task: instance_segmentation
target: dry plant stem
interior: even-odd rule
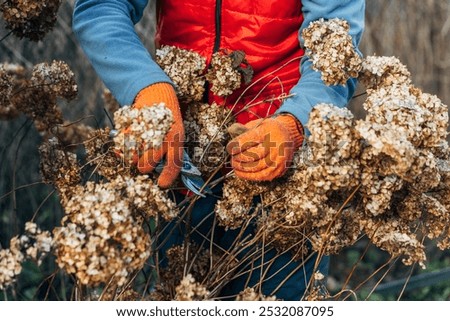
[[[367,253],[369,249],[371,244],[369,243],[368,243],[365,248],[363,252],[358,259],[357,262],[354,263],[350,272],[347,276],[345,281],[342,287],[342,289],[346,289],[347,286],[350,282],[351,278],[352,278],[355,271],[359,264],[360,264]],[[340,298],[340,294],[338,295],[336,295],[338,300]]]
[[[365,284],[376,275],[381,271],[387,266],[388,266],[393,262],[395,262],[399,259],[397,258],[391,257],[390,259],[378,268],[367,277],[368,278],[356,286],[353,290],[355,293]],[[343,298],[343,301],[347,300],[349,296],[347,296]],[[392,267],[388,268],[391,269]]]
[[[407,278],[403,287],[397,299],[397,301],[400,301],[403,295],[410,280],[410,279],[412,276],[414,269],[415,268],[417,264],[415,262],[411,267]]]
[[[16,171],[17,167],[16,166],[20,163],[16,160],[18,160],[18,154],[21,149],[22,142],[23,142],[28,133],[31,128],[32,123],[28,123],[30,124],[25,128],[25,132],[21,138],[20,138],[15,152],[14,163],[12,171],[12,188],[13,192],[12,195],[13,211],[10,213],[14,216],[10,217],[12,218],[11,222],[15,222],[16,221],[17,213],[17,202],[16,191]]]
[[[264,85],[262,89],[260,89],[258,93],[253,97],[251,101],[244,106],[240,111],[236,113],[236,115],[240,114],[242,112],[246,112],[250,108],[253,106],[263,103],[271,103],[278,100],[281,101],[291,96],[293,96],[293,94],[289,95],[284,92],[284,89],[280,79],[278,77],[274,77],[276,78],[271,79],[268,83]],[[278,81],[278,82],[282,88],[281,91],[282,92],[279,96],[272,98],[263,98],[259,101],[255,102],[260,96],[265,89],[274,81]],[[268,113],[271,108],[268,108],[267,111]],[[266,118],[270,115],[266,114],[265,116]]]
[[[27,188],[39,185],[46,184],[44,183],[40,181],[41,182],[36,182],[24,185],[19,186],[15,188],[15,189],[8,192],[0,196],[0,201],[5,198],[11,195],[15,192],[23,189],[27,189]]]
[[[30,221],[33,222],[36,218],[36,217],[40,210],[47,201],[56,191],[56,189],[53,189],[44,199],[39,205],[33,214],[33,215]]]
[[[391,269],[392,268],[388,268],[376,282],[374,286],[373,287],[370,292],[364,300],[367,301],[376,289],[389,273]],[[396,261],[395,259],[394,262]]]
[[[313,269],[314,273],[317,269],[319,265],[321,260],[325,254],[325,249],[330,237],[330,231],[332,227],[339,215],[341,215],[345,207],[350,204],[359,189],[360,189],[361,185],[358,185],[347,198],[338,210],[329,224],[325,233],[326,237],[325,235],[324,245],[321,250],[318,251],[318,256]],[[313,278],[311,278],[308,283],[308,284],[307,288],[311,288],[313,284]]]
[[[292,63],[295,61],[297,61],[303,58],[303,56],[299,56],[301,57],[296,57],[288,61],[284,64],[278,68],[258,79],[252,82],[252,84],[245,89],[238,98],[237,100],[230,109],[230,111],[234,110],[236,107],[240,99],[242,99],[249,89],[253,86],[257,84],[262,81],[271,76],[275,73],[284,68],[291,63]]]

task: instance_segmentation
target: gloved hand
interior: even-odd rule
[[[227,146],[227,151],[232,155],[231,164],[237,176],[243,179],[254,181],[270,181],[283,175],[293,160],[294,153],[301,145],[303,141],[303,128],[301,124],[294,116],[287,114],[282,114],[275,117],[251,121],[245,125],[247,131],[233,139]]]
[[[151,149],[144,151],[140,158],[135,160],[137,167],[140,172],[145,174],[154,170],[154,169],[164,156],[166,157],[166,163],[158,179],[158,185],[162,188],[167,188],[172,184],[179,174],[181,169],[183,156],[184,127],[178,100],[175,91],[171,85],[167,83],[156,83],[141,90],[136,97],[133,106],[135,108],[141,108],[145,106],[151,106],[162,102],[172,111],[174,122],[171,128],[167,134],[161,147],[157,150]]]

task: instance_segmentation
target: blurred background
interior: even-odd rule
[[[410,70],[414,84],[426,92],[437,95],[447,106],[450,102],[450,0],[368,0],[366,12],[366,28],[360,49],[366,55],[397,56]],[[24,223],[35,216],[39,226],[50,229],[59,224],[62,214],[56,194],[52,192],[53,188],[42,183],[39,173],[39,156],[37,148],[41,141],[40,135],[24,116],[8,121],[0,121],[0,248],[9,247],[9,239],[22,231]],[[331,291],[340,289],[344,286],[354,290],[358,299],[385,300],[450,300],[450,253],[436,250],[433,244],[429,244],[427,269],[423,271],[415,267],[404,267],[399,260],[395,265],[384,266],[389,256],[379,250],[368,247],[364,239],[353,247],[334,257],[328,286]],[[0,43],[0,63],[14,63],[29,67],[44,61],[63,60],[71,67],[75,74],[79,89],[78,98],[70,103],[60,102],[66,120],[80,120],[94,127],[103,127],[109,124],[102,97],[103,86],[84,55],[71,30],[71,17],[74,0],[63,1],[55,29],[41,41],[37,43],[7,35],[9,31],[0,26]],[[58,299],[68,299],[64,288],[69,286],[70,281],[62,276],[56,278],[58,271],[51,258],[38,268],[31,262],[27,263],[17,285],[8,295],[9,299],[25,300],[41,298]],[[152,44],[154,2],[147,7],[145,17],[136,27],[148,49],[153,51]],[[355,113],[360,113],[364,99],[364,88],[358,88],[357,93],[362,95],[352,101],[351,106]],[[383,284],[373,291],[374,284]],[[5,299],[6,293],[0,294],[0,299]]]

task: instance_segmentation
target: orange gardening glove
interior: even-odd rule
[[[288,114],[282,114],[273,118],[269,118],[252,121],[244,125],[247,130],[242,134],[233,139],[227,146],[227,151],[232,155],[231,164],[237,176],[243,179],[254,181],[270,181],[283,175],[293,160],[294,153],[301,145],[303,141],[303,128],[301,124],[295,117]]]
[[[167,188],[173,183],[180,173],[183,157],[184,128],[179,103],[174,88],[169,83],[156,83],[141,90],[136,97],[133,106],[135,108],[141,108],[145,106],[151,106],[162,102],[172,111],[174,122],[166,136],[161,147],[157,150],[151,149],[146,150],[136,162],[137,167],[140,172],[145,174],[151,172],[165,156],[166,163],[158,179],[158,185],[162,188]]]

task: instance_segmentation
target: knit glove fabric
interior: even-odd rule
[[[231,164],[237,176],[243,179],[254,181],[270,181],[283,175],[292,162],[295,151],[300,147],[303,141],[303,128],[300,122],[293,116],[289,114],[281,114],[275,117],[251,121],[245,125],[246,131],[231,141],[227,146],[227,150],[231,155]]]
[[[162,188],[166,188],[172,185],[179,174],[181,170],[183,155],[184,128],[179,103],[174,88],[169,83],[156,83],[141,90],[136,97],[133,106],[135,108],[141,108],[145,106],[151,106],[154,104],[165,103],[166,107],[172,111],[174,122],[171,127],[164,140],[162,146],[158,149],[149,149],[144,151],[140,158],[135,160],[138,170],[144,174],[152,172],[165,155],[166,163],[158,179],[158,185]]]

